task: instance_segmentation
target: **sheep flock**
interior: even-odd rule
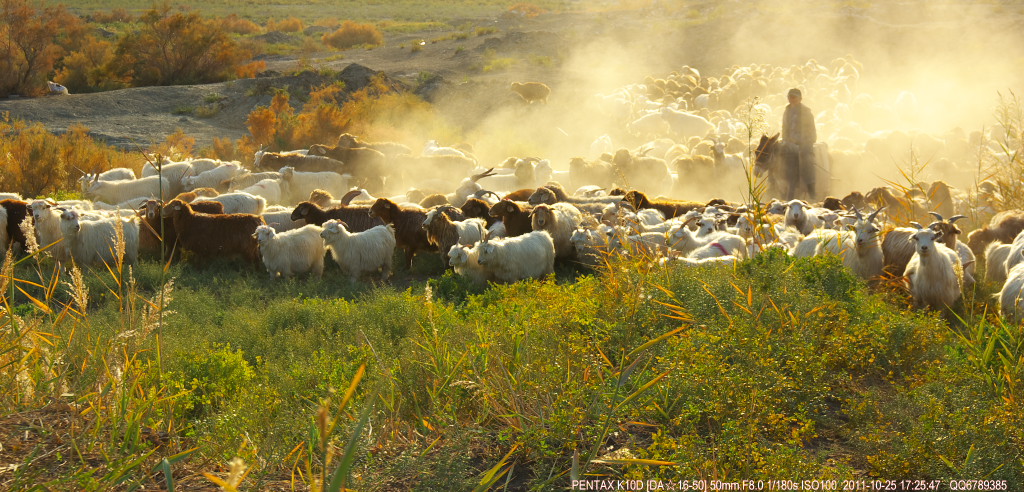
[[[764,65],[734,66],[715,77],[688,66],[608,92],[589,96],[586,103],[607,122],[607,132],[587,137],[588,144],[544,156],[512,156],[493,161],[476,154],[471,144],[456,142],[371,142],[350,133],[307,149],[256,152],[251,162],[227,162],[204,158],[166,159],[141,166],[141,176],[126,168],[82,177],[83,200],[24,199],[16,193],[0,193],[0,253],[24,254],[40,247],[62,265],[100,266],[122,257],[125,263],[182,252],[193,267],[202,268],[211,258],[236,258],[275,277],[332,275],[329,257],[353,282],[387,280],[394,272],[411,269],[414,256],[426,254],[442,259],[435,274],[450,269],[480,285],[548,276],[560,264],[594,267],[610,255],[635,255],[663,268],[702,266],[721,269],[775,248],[796,256],[837,255],[854,274],[870,282],[899,277],[917,308],[949,309],[979,280],[1004,283],[999,299],[1004,316],[1016,322],[1024,308],[1024,210],[1002,210],[1000,184],[977,178],[978,155],[997,160],[1007,149],[995,143],[1002,128],[971,132],[955,128],[939,135],[906,128],[916,101],[908,90],[889,102],[857,90],[863,67],[850,57],[785,67]],[[817,118],[818,189],[814,196],[761,196],[754,201],[747,180],[758,137],[777,132],[789,87],[800,87]],[[511,87],[528,102],[558,101],[559,86],[514,82]],[[931,163],[913,182],[879,181],[880,168],[895,177],[910,155]],[[550,106],[519,103],[529,112]],[[988,256],[984,271],[974,266]],[[405,261],[392,261],[399,248]]]

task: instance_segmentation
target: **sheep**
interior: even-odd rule
[[[363,206],[342,206],[326,209],[322,208],[311,202],[301,202],[296,206],[289,219],[322,226],[327,220],[334,219],[345,222],[347,229],[353,233],[365,231],[380,225],[385,225],[380,218],[374,218],[369,215],[369,207]]]
[[[1019,262],[1015,266],[1006,273],[1006,279],[998,295],[1000,302],[1001,315],[1014,325],[1019,324],[1024,316],[1024,263]]]
[[[993,216],[988,225],[980,229],[971,232],[968,236],[967,244],[975,255],[982,255],[988,243],[995,241],[1000,241],[1004,243],[1011,243],[1014,239],[1024,228],[1024,211],[1018,210],[1005,210]]]
[[[595,185],[607,188],[611,186],[615,179],[614,169],[611,162],[602,160],[588,161],[579,157],[573,157],[569,163],[569,182],[572,187],[578,188],[585,185]]]
[[[703,117],[687,112],[674,109],[666,106],[660,109],[659,115],[668,125],[675,137],[684,139],[692,137],[702,137],[714,132],[716,130],[715,126]]]
[[[809,213],[810,206],[807,202],[797,199],[793,199],[786,203],[785,222],[785,226],[789,227],[793,227],[805,235],[809,234],[815,229],[820,227],[825,223],[815,214]]]
[[[161,243],[167,245],[173,258],[181,255],[176,247],[177,241],[177,236],[172,219],[161,216],[163,205],[160,201],[152,199],[144,203],[140,211],[142,218],[139,235],[139,252],[161,254]],[[224,210],[222,203],[210,201],[197,201],[189,204],[195,212],[210,214],[222,214]]]
[[[136,176],[133,170],[128,168],[116,168],[100,173],[85,173],[79,180],[82,192],[85,193],[92,182],[96,180],[105,181],[136,180]]]
[[[315,144],[310,147],[310,156],[323,156],[344,163],[344,167],[340,169],[323,169],[323,171],[333,171],[342,174],[348,174],[355,178],[368,180],[366,187],[371,189],[375,193],[381,192],[391,170],[386,164],[386,156],[382,153],[371,148],[357,147],[348,148],[336,146],[332,148],[319,144]]]
[[[534,231],[547,231],[551,236],[555,247],[556,259],[564,259],[572,257],[575,251],[570,240],[573,233],[582,221],[583,217],[580,211],[572,205],[567,203],[558,203],[551,205],[542,204],[534,207],[530,214],[531,224]]]
[[[165,198],[173,195],[168,177],[149,176],[134,180],[106,181],[94,180],[85,192],[86,196],[95,201],[101,201],[109,203],[120,203],[132,199],[141,197],[150,198]]]
[[[704,207],[704,203],[685,201],[665,201],[661,200],[655,201],[650,200],[645,194],[639,191],[634,190],[624,194],[622,201],[628,204],[637,210],[651,208],[657,209],[667,218],[671,218],[680,216],[691,210]]]
[[[555,255],[554,244],[550,235],[545,231],[534,231],[519,236],[487,241],[480,244],[479,249],[478,263],[498,282],[514,282],[522,279],[533,278],[541,278],[553,272]]]
[[[345,162],[321,155],[310,155],[279,153],[258,151],[254,160],[253,169],[263,171],[274,171],[286,166],[290,166],[297,170],[305,172],[323,172],[327,171],[341,173],[347,172]]]
[[[236,163],[226,163],[213,169],[198,174],[193,176],[188,176],[181,178],[182,188],[186,191],[191,191],[197,188],[209,187],[213,188],[218,186],[236,176],[242,171],[240,166]]]
[[[162,209],[161,216],[171,218],[182,249],[193,253],[202,260],[217,257],[239,256],[255,265],[259,261],[258,244],[252,236],[260,225],[266,225],[260,215],[236,213],[214,215],[195,212],[188,203],[178,200],[173,200]]]
[[[528,233],[532,230],[532,220],[529,215],[533,208],[524,203],[503,199],[489,209],[488,214],[493,217],[500,217],[503,224],[504,224],[507,236],[512,237]]]
[[[454,147],[446,146],[440,146],[438,140],[428,140],[425,144],[421,152],[422,156],[454,156],[471,157],[468,153]]]
[[[527,198],[527,202],[531,205],[549,204],[550,205],[559,202],[563,202],[571,204],[580,210],[592,213],[599,213],[606,205],[621,202],[622,196],[607,196],[588,198],[582,198],[567,195],[565,190],[560,184],[552,182],[538,188]]]
[[[821,255],[827,252],[842,256],[844,265],[849,268],[862,279],[867,280],[882,274],[884,259],[878,236],[879,229],[874,221],[881,209],[875,211],[865,218],[855,209],[857,220],[853,225],[848,226],[849,231],[820,230],[814,235],[819,238],[814,254]]]
[[[204,198],[204,200],[219,202],[223,204],[225,214],[239,214],[258,215],[262,214],[267,205],[267,200],[260,196],[256,196],[249,193],[239,191],[237,192],[226,193],[217,196]]]
[[[343,148],[369,148],[383,153],[387,158],[391,159],[397,156],[406,155],[412,155],[411,149],[404,144],[392,142],[366,142],[359,140],[356,136],[346,133],[342,133],[338,138],[336,147]]]
[[[51,245],[48,250],[53,258],[58,262],[63,264],[71,259],[70,250],[67,243],[63,242],[63,234],[60,228],[61,211],[57,202],[51,199],[37,199],[28,204],[34,223],[39,245],[44,247]]]
[[[285,199],[285,191],[289,189],[287,185],[283,181],[276,179],[264,179],[248,187],[238,190],[238,192],[248,194],[265,199],[266,203],[282,203]]]
[[[442,261],[446,267],[450,266],[448,260],[451,247],[458,244],[465,245],[471,245],[483,239],[486,235],[486,222],[479,218],[465,218],[460,210],[450,205],[428,211],[422,225],[427,234],[428,241],[441,251],[446,253],[442,255]]]
[[[549,97],[551,90],[547,85],[539,82],[527,82],[523,83],[517,82],[511,82],[510,89],[517,94],[527,103],[531,104],[536,101],[547,103],[547,98]]]
[[[479,251],[479,242],[474,245],[462,245],[460,244],[452,245],[448,252],[448,259],[447,263],[452,267],[457,275],[467,277],[475,286],[484,286],[489,281],[494,281],[493,274],[486,270],[483,266],[478,263]]]
[[[888,233],[881,244],[884,256],[885,269],[891,273],[897,274],[905,269],[907,263],[914,252],[915,247],[910,238],[916,232],[914,228],[898,227]],[[966,273],[973,281],[974,269],[974,256],[966,246],[956,240],[961,231],[953,224],[965,216],[954,216],[947,220],[943,220],[942,216],[934,212],[930,212],[937,220],[931,223],[928,227],[942,233],[943,243],[948,247],[959,253]]]
[[[258,226],[253,234],[258,243],[263,262],[270,274],[271,278],[275,278],[279,275],[286,278],[294,274],[300,274],[310,272],[314,277],[319,279],[322,275],[324,266],[325,248],[321,235],[323,229],[315,225],[306,225],[298,229],[282,232],[278,232],[272,227],[265,225]]]
[[[365,274],[380,271],[380,281],[386,281],[392,271],[392,259],[397,242],[394,226],[382,224],[362,232],[350,232],[344,222],[333,219],[326,221],[320,234],[328,251],[344,273],[350,276],[353,282]]]
[[[255,173],[245,172],[229,179],[226,183],[222,183],[222,186],[226,184],[227,191],[235,191],[250,187],[264,180],[271,179],[276,181],[280,179],[281,175],[279,172],[259,172]]]
[[[0,200],[5,200],[9,199],[13,200],[24,201],[24,198],[18,193],[14,193],[4,192],[0,194]]]
[[[300,228],[307,224],[305,220],[295,220],[291,219],[292,209],[288,207],[280,206],[270,206],[261,215],[267,225],[272,226],[276,232],[284,232]]]
[[[632,156],[627,149],[619,149],[612,158],[613,168],[619,177],[625,180],[627,185],[631,186],[635,189],[656,193],[666,193],[670,191],[673,185],[672,175],[666,162],[662,159],[655,157],[648,157],[640,155]]]
[[[487,228],[489,229],[496,223],[500,223],[500,218],[490,215],[489,212],[491,205],[479,198],[468,198],[460,208],[463,214],[467,218],[480,218],[485,220]]]
[[[713,256],[700,258],[682,257],[668,257],[659,259],[658,264],[663,267],[671,265],[679,265],[687,267],[695,267],[709,265],[717,265],[734,266],[739,259],[735,256],[729,255],[723,256]]]
[[[1005,282],[1008,273],[1005,267],[1007,258],[1011,249],[1011,244],[994,242],[989,244],[985,251],[986,267],[986,281],[994,283],[1000,283]]]
[[[746,255],[746,241],[740,236],[726,232],[717,231],[700,239],[705,243],[692,251],[686,256],[696,259],[703,259],[724,256],[731,256],[742,257]]]
[[[913,298],[914,306],[918,308],[928,307],[939,309],[952,307],[961,296],[963,281],[963,272],[960,258],[956,252],[936,241],[941,238],[941,233],[929,228],[921,228],[910,237],[916,244],[915,254],[908,263],[903,275]]]
[[[0,238],[0,255],[6,254],[7,249],[11,244],[16,243],[20,246],[23,251],[27,248],[27,239],[21,227],[22,223],[30,214],[27,202],[20,200],[10,199],[0,200],[0,207],[4,212],[4,217],[6,224],[1,224],[3,227]]]
[[[430,243],[422,226],[427,213],[421,209],[401,206],[386,198],[378,198],[369,208],[369,217],[379,218],[386,224],[392,224],[394,228],[398,246],[405,251],[405,265],[407,270],[411,270],[414,255],[420,250],[433,251],[437,248]]]
[[[280,168],[281,180],[286,186],[288,203],[298,202],[311,195],[313,191],[319,189],[332,194],[343,194],[351,188],[349,184],[351,175],[344,175],[333,172],[300,172],[289,166]]]
[[[66,244],[75,263],[85,266],[104,264],[112,266],[117,262],[117,223],[121,224],[123,243],[123,264],[135,264],[137,260],[139,235],[139,224],[134,220],[124,220],[119,217],[114,217],[97,220],[82,220],[77,210],[73,209],[62,212],[60,219],[60,228]]]

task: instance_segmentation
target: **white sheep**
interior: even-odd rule
[[[287,185],[281,180],[269,178],[260,181],[252,185],[238,191],[256,196],[263,197],[267,203],[284,203],[284,199],[286,195]],[[294,202],[294,200],[289,200],[288,204]]]
[[[133,169],[123,168],[116,168],[96,174],[90,173],[84,174],[79,180],[82,192],[85,193],[92,182],[96,180],[105,181],[109,181],[132,180],[137,179]]]
[[[747,254],[746,240],[739,236],[734,234],[719,231],[702,238],[704,240],[704,244],[690,252],[688,257],[696,259],[703,259],[715,257],[730,256],[743,257]]]
[[[988,282],[999,283],[1005,282],[1007,275],[1005,268],[1006,260],[1010,252],[1011,245],[996,241],[991,243],[986,247],[984,256],[986,260],[986,279]]]
[[[348,232],[345,223],[332,219],[325,222],[321,234],[326,247],[330,252],[334,260],[345,273],[354,281],[364,274],[380,271],[380,280],[387,280],[392,270],[392,260],[396,243],[394,226],[388,225],[380,225],[363,232],[355,233]]]
[[[1024,263],[1018,263],[1007,273],[1007,277],[999,294],[998,294],[1002,316],[1010,322],[1014,324],[1019,324],[1024,316]]]
[[[188,191],[204,187],[215,188],[225,181],[229,180],[243,171],[238,163],[225,163],[217,167],[192,176],[188,176],[181,178],[181,183],[184,190]]]
[[[86,196],[95,201],[100,201],[108,203],[119,203],[140,197],[165,199],[171,195],[170,182],[167,178],[162,178],[155,176],[151,176],[133,180],[107,181],[94,180],[85,192]]]
[[[717,256],[702,258],[680,257],[669,257],[659,259],[658,264],[663,267],[673,265],[679,265],[689,267],[694,267],[706,265],[721,265],[734,266],[739,259],[735,256],[729,255],[724,256]]]
[[[661,108],[658,114],[668,125],[674,136],[685,139],[692,137],[703,137],[715,131],[715,126],[703,117],[690,113],[684,111],[680,111],[666,106]]]
[[[233,214],[240,213],[244,214],[261,215],[266,207],[267,202],[265,198],[247,193],[243,192],[232,192],[213,197],[200,197],[196,201],[216,201],[223,204],[225,214]]]
[[[349,190],[351,174],[340,174],[328,171],[318,172],[306,172],[296,171],[294,167],[286,166],[280,169],[281,180],[288,192],[286,199],[291,203],[297,203],[306,199],[314,190],[319,189],[326,191],[336,196],[342,196]]]
[[[521,235],[497,240],[491,240],[481,243],[478,259],[478,263],[484,267],[486,271],[493,275],[495,280],[501,282],[514,282],[522,279],[533,278],[540,278],[553,272],[555,255],[554,243],[549,233],[545,231],[535,231]]]
[[[810,212],[812,207],[806,202],[798,199],[793,199],[786,203],[785,220],[786,227],[794,227],[806,236],[816,229],[823,225],[823,221],[816,215]]]
[[[37,237],[40,247],[45,247],[52,244],[47,250],[57,262],[64,263],[71,259],[71,253],[61,230],[61,215],[63,211],[58,208],[58,203],[51,199],[39,199],[31,201],[29,205],[33,218]]]
[[[456,274],[466,277],[474,284],[478,286],[486,285],[487,282],[493,280],[493,275],[478,263],[479,249],[479,243],[472,245],[464,245],[458,244],[451,247],[448,252],[449,263],[453,268]]]
[[[13,200],[24,201],[23,197],[19,193],[7,192],[2,192],[0,195],[0,200],[12,199]]]
[[[441,156],[445,155],[454,156],[459,156],[473,159],[473,156],[461,150],[454,148],[455,147],[440,146],[437,140],[428,140],[426,143],[421,153],[424,156]]]
[[[280,275],[285,278],[295,274],[311,272],[314,277],[320,279],[324,268],[325,246],[320,233],[324,230],[319,226],[310,224],[291,231],[278,232],[272,227],[264,225],[257,227],[253,235],[257,240],[264,265],[273,279]]]
[[[291,218],[294,208],[276,205],[267,207],[262,214],[263,219],[266,224],[273,227],[278,233],[297,229],[307,224],[304,219],[294,220]]]
[[[952,307],[961,296],[963,283],[963,270],[959,256],[956,252],[937,241],[941,237],[941,233],[928,228],[921,228],[911,238],[916,244],[916,250],[904,272],[915,306],[919,308],[927,306],[937,309]]]
[[[111,265],[115,264],[116,242],[116,221],[120,221],[123,227],[124,249],[123,264],[133,264],[137,261],[139,236],[139,224],[137,220],[126,220],[116,217],[94,220],[82,220],[77,210],[72,209],[62,213],[60,227],[73,259],[78,265],[98,265],[104,263]]]

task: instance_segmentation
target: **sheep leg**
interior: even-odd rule
[[[414,249],[410,247],[408,248],[403,248],[405,252],[405,261],[407,270],[411,270],[412,266],[413,259],[414,253]]]

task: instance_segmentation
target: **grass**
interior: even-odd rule
[[[1019,368],[1020,332],[978,317],[964,331],[952,330],[935,315],[908,312],[851,276],[835,258],[793,259],[771,252],[730,269],[658,269],[636,260],[617,260],[598,273],[561,269],[557,278],[475,290],[450,273],[440,277],[437,257],[416,259],[417,278],[407,287],[352,284],[329,271],[320,283],[302,279],[268,282],[265,275],[237,263],[169,266],[148,259],[132,270],[86,270],[79,279],[55,274],[50,260],[23,259],[4,280],[1,343],[6,462],[23,466],[0,475],[4,488],[104,488],[138,485],[189,488],[227,481],[258,490],[296,484],[316,489],[331,482],[359,490],[472,489],[481,483],[514,484],[513,489],[565,487],[571,478],[598,475],[614,478],[771,478],[779,475],[826,478],[912,476],[924,479],[989,477],[1018,483],[1022,478]],[[56,411],[59,417],[28,425],[39,414]]]

